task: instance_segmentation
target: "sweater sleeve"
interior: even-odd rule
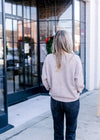
[[[47,64],[46,60],[47,59],[45,59],[42,69],[42,82],[46,89],[47,90],[51,89],[50,88],[48,83],[47,72],[47,66],[46,62]]]
[[[81,61],[79,57],[78,58],[78,59],[75,70],[75,74],[74,79],[75,79],[75,83],[77,90],[78,93],[81,93],[84,88],[84,84],[83,73]]]

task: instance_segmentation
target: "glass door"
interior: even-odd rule
[[[6,18],[6,54],[7,70],[7,92],[8,94],[12,94],[13,93],[24,89],[24,73],[23,69],[24,61],[24,51],[22,39],[22,20],[15,20],[8,18]]]

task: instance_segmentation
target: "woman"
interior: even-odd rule
[[[78,56],[73,53],[73,49],[72,40],[70,36],[66,31],[62,30],[58,31],[57,31],[56,35],[55,35],[52,47],[52,54],[47,55],[47,56],[44,63],[42,73],[42,81],[46,89],[49,90],[49,93],[51,97],[51,109],[53,118],[54,130],[54,140],[64,140],[64,114],[66,118],[66,135],[65,133],[66,140],[75,140],[76,129],[77,125],[77,120],[79,109],[79,96],[82,91],[84,87],[83,75],[82,70],[82,65],[79,56]]]

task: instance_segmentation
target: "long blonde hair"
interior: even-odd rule
[[[70,54],[73,53],[73,46],[72,39],[68,32],[67,32],[63,30],[58,30],[60,31],[57,31],[53,41],[52,50],[52,52],[56,57],[57,68],[60,69],[61,67],[62,56],[63,52],[66,52]]]

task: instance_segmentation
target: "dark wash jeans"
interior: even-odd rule
[[[54,131],[54,140],[64,140],[64,116],[65,114],[66,122],[66,130],[65,139],[68,140],[75,140],[76,134],[77,122],[77,118],[78,116],[80,103],[79,100],[72,102],[62,102],[54,100],[51,96],[51,110],[53,119]]]

